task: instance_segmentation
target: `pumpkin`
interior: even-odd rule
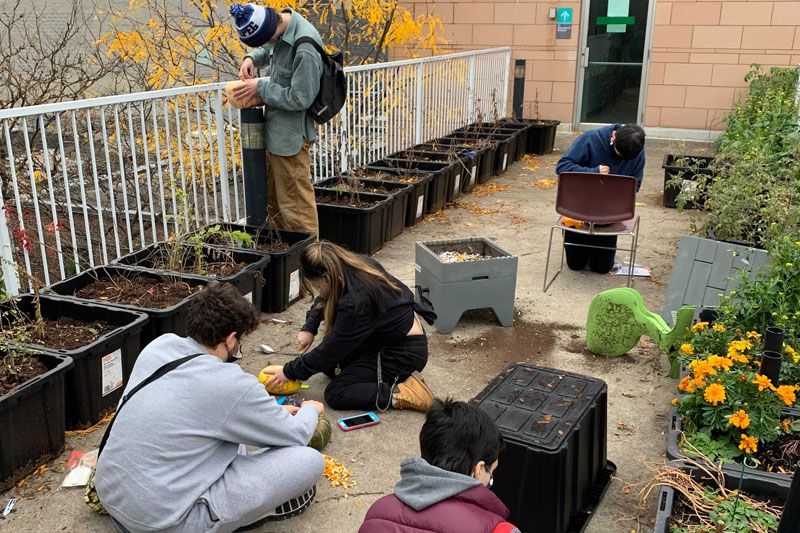
[[[243,84],[244,82],[237,80],[226,83],[225,89],[229,104],[240,109],[263,106],[263,102],[260,96],[254,95],[250,100],[244,101],[235,98],[233,92],[234,88]]]
[[[317,450],[317,451],[321,451],[331,439],[332,427],[330,422],[324,417],[320,417],[317,425],[308,446]]]
[[[272,376],[274,372],[283,368],[281,365],[270,365],[263,369],[259,374],[258,378],[260,383],[264,384],[267,391],[271,394],[289,395],[297,392],[301,388],[302,382],[299,380],[291,380],[289,381],[281,387],[277,386],[274,384],[270,387],[266,387],[266,383]]]

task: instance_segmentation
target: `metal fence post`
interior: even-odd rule
[[[467,124],[474,122],[474,99],[475,87],[476,65],[476,56],[472,54],[469,58],[469,78],[467,90]]]
[[[505,62],[504,60],[505,70],[503,88],[502,100],[502,104],[500,108],[500,117],[495,118],[504,118],[507,114],[507,105],[509,86],[511,54],[511,50],[508,50],[505,54]]]
[[[18,274],[13,266],[14,262],[13,249],[6,218],[4,210],[0,215],[0,261],[2,261],[2,275],[5,286],[5,290],[8,295],[14,296],[19,294],[19,283]]]
[[[226,222],[231,222],[231,214],[227,166],[228,161],[225,138],[225,124],[222,107],[222,89],[218,88],[212,93],[214,101],[217,142],[218,156],[222,211],[222,219]]]
[[[422,83],[423,77],[423,63],[418,63],[416,67],[416,99],[415,106],[415,144],[420,144],[423,142],[422,137],[422,125],[423,87]]]
[[[346,76],[347,90],[347,98],[340,112],[340,126],[338,129],[339,137],[338,141],[339,145],[340,167],[342,174],[348,170],[348,164],[349,148],[350,144],[349,139],[350,132],[349,115],[348,109],[353,101],[350,84],[351,76]],[[332,153],[328,156],[333,158],[333,148],[336,142],[334,139],[330,144]],[[331,128],[333,132],[337,128]]]

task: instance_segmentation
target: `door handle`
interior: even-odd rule
[[[584,68],[588,67],[589,55],[589,49],[590,48],[587,47],[583,48],[581,61]]]

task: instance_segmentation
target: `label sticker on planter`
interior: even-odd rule
[[[455,193],[456,193],[460,190],[461,174],[457,174],[455,181],[454,192]]]
[[[252,296],[252,291],[244,295],[244,299],[245,299],[252,304],[253,301]]]
[[[503,163],[503,167],[502,165],[503,170],[505,170],[507,166],[507,163],[508,153],[506,153],[504,154]]]
[[[414,218],[418,218],[421,217],[423,213],[424,201],[424,195],[418,198],[417,204],[416,217]]]
[[[102,359],[102,395],[106,396],[123,385],[122,354],[121,349],[118,349],[106,355]]]
[[[290,275],[288,299],[289,303],[299,296],[300,289],[299,276],[299,269],[298,269],[290,273]]]
[[[472,166],[471,172],[470,185],[473,185],[475,182],[476,176],[477,166]]]

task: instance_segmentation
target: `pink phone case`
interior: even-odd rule
[[[362,428],[379,424],[381,420],[373,420],[373,421],[349,427],[344,425],[342,422],[345,419],[337,420],[337,425],[344,431],[350,431]]]

